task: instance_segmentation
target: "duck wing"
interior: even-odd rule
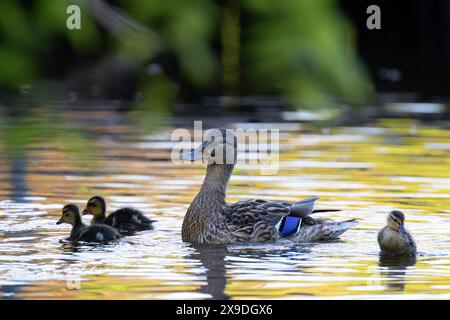
[[[418,251],[417,250],[416,244],[413,238],[409,232],[402,234],[402,237],[406,243],[408,248],[409,248],[409,254],[414,254]]]
[[[289,207],[282,203],[269,202],[262,200],[250,200],[246,201],[240,201],[225,208],[225,223],[228,229],[238,242],[268,242],[275,241],[278,237],[278,232],[275,226],[279,223],[281,219],[289,214]]]
[[[117,229],[122,233],[126,234],[131,233],[138,231],[149,230],[153,228],[152,224],[154,221],[146,217],[141,211],[131,208],[124,208],[116,210],[112,213],[106,218],[105,223]]]
[[[255,200],[241,201],[231,205],[225,210],[225,218],[227,227],[238,239],[238,241],[275,241],[276,239],[285,237],[297,241],[312,241],[336,238],[358,222],[352,220],[341,222],[335,222],[329,219],[313,219],[310,215],[316,212],[339,211],[337,210],[314,210],[314,203],[319,198],[315,197],[303,200],[292,204],[285,202],[271,202],[263,200]]]
[[[301,225],[302,218],[314,213],[313,209],[314,203],[318,198],[310,198],[293,204],[285,202],[273,202],[257,199],[237,202],[227,207],[225,211],[225,218],[228,229],[237,237],[238,241],[255,241],[259,242],[274,241],[280,236],[284,237],[297,232]]]
[[[120,238],[120,233],[112,227],[105,225],[94,225],[84,228],[80,233],[78,239],[80,241],[87,242],[91,242],[106,243]]]
[[[295,217],[303,218],[307,216],[316,212],[339,211],[337,210],[314,210],[314,205],[315,201],[319,199],[318,197],[313,197],[295,203],[267,201],[258,199],[243,201],[238,202],[229,206],[230,211],[234,214],[240,214],[248,212],[246,211],[251,211],[257,214],[283,216],[289,215]]]
[[[354,219],[343,221],[334,221],[330,219],[314,219],[314,223],[304,223],[306,219],[303,219],[301,227],[299,231],[288,236],[289,239],[296,242],[307,242],[324,241],[328,241],[337,239],[344,233],[349,229],[357,225],[359,223]]]

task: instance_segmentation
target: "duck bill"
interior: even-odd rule
[[[82,215],[86,215],[90,214],[89,210],[87,208],[82,211]]]
[[[55,223],[58,225],[63,223],[64,222],[62,218],[60,219]]]
[[[203,152],[202,154],[203,149],[202,146],[204,145],[201,145],[201,146],[189,152],[182,154],[181,158],[179,158],[183,161],[192,161],[201,160],[203,157]]]
[[[404,225],[400,225],[399,230],[401,233],[407,233],[406,229],[405,229]]]

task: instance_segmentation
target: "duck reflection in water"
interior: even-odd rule
[[[225,292],[229,277],[227,277],[227,258],[235,256],[241,258],[244,254],[247,258],[250,256],[262,260],[267,257],[272,257],[272,255],[285,257],[287,262],[292,264],[292,271],[296,273],[297,269],[295,265],[297,261],[294,257],[298,258],[298,254],[311,253],[310,246],[306,245],[302,246],[289,246],[284,249],[273,249],[266,246],[256,244],[252,246],[243,244],[235,245],[204,245],[193,245],[196,251],[189,256],[189,259],[194,259],[199,260],[206,269],[206,284],[200,287],[198,291],[209,296],[207,299],[220,300],[226,300],[230,298]]]
[[[225,258],[229,252],[226,245],[195,245],[196,252],[191,255],[190,258],[200,260],[202,264],[206,269],[206,277],[207,283],[199,288],[199,292],[210,295],[210,299],[225,300],[231,298],[225,293],[226,281],[226,273]]]
[[[379,258],[379,262],[380,272],[382,277],[386,277],[382,284],[386,285],[388,291],[399,292],[403,292],[405,288],[405,284],[407,283],[407,275],[408,269],[416,264],[416,256],[404,256],[392,255],[380,254]]]

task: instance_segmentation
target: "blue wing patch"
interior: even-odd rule
[[[302,219],[297,217],[287,216],[285,216],[280,226],[280,233],[282,237],[287,237],[293,234],[298,231]]]

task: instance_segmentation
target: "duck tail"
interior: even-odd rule
[[[319,199],[318,197],[312,197],[314,198],[309,198],[295,203],[293,204],[289,207],[289,216],[297,217],[299,218],[303,218],[313,213],[314,213],[314,207],[315,201]]]
[[[324,228],[328,229],[326,233],[324,235],[322,239],[335,239],[337,238],[344,233],[349,229],[357,225],[358,223],[359,222],[354,219],[350,219],[352,220],[347,220],[345,221],[332,223],[324,225]]]

